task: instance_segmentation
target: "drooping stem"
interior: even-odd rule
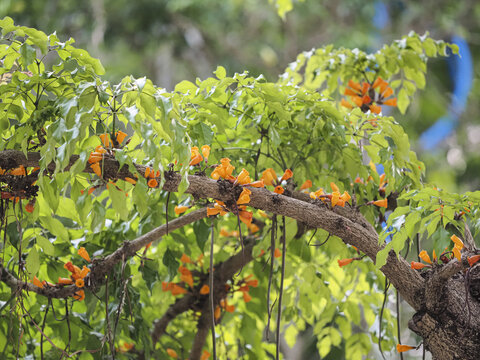
[[[279,296],[278,309],[277,318],[276,341],[276,360],[279,360],[280,336],[280,331],[281,327],[280,325],[281,321],[282,307],[283,287],[284,283],[285,271],[285,266],[286,244],[286,231],[285,218],[283,215],[282,220],[282,259],[281,272],[280,287]]]
[[[273,268],[274,254],[276,235],[277,218],[275,214],[272,219],[271,235],[270,256],[270,270],[268,282],[267,299],[267,311],[268,317],[266,331],[266,336],[267,342],[269,339],[269,331],[271,318],[272,306],[270,305],[271,287],[273,275]]]
[[[214,275],[213,273],[214,269],[213,265],[214,245],[214,221],[212,218],[211,223],[211,233],[210,256],[210,267],[209,272],[210,270],[209,283],[209,295],[211,318],[211,324],[212,346],[212,350],[213,360],[216,360],[216,344],[215,325],[214,302]]]

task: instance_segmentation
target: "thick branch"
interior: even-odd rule
[[[361,215],[352,208],[333,211],[323,204],[319,205],[273,193],[265,189],[251,188],[252,192],[250,206],[295,219],[313,228],[321,228],[340,238],[345,242],[355,246],[374,261],[378,252],[382,249],[378,244],[378,236],[371,226],[367,225],[364,221],[354,221],[350,219],[362,219]],[[416,309],[420,308],[422,301],[423,280],[417,272],[413,270],[405,260],[392,254],[388,257],[387,262],[381,269],[409,304]],[[232,197],[231,186],[223,182],[217,182],[202,176],[189,176],[187,180],[191,183],[186,192],[190,193],[199,198],[213,198],[224,201],[230,201]],[[27,158],[19,151],[8,150],[0,153],[0,168],[7,160],[10,168],[22,164],[26,166],[37,166],[40,157],[38,153],[29,153]],[[108,157],[104,159],[104,176],[110,178],[120,178],[132,175],[126,167],[119,168],[119,164],[115,159]],[[175,173],[166,173],[166,180],[162,189],[175,193],[181,180],[180,175]],[[137,170],[143,174],[145,166],[136,165]],[[93,171],[87,166],[85,171],[90,172]],[[77,159],[72,157],[71,164]],[[336,213],[342,211],[342,215]],[[116,261],[120,260],[115,256]]]
[[[184,312],[189,310],[196,299],[193,294],[189,293],[179,299],[173,304],[169,308],[161,318],[155,321],[151,336],[154,345],[165,332],[168,325],[173,319]]]

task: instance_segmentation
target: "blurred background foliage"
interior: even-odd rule
[[[405,127],[427,167],[427,180],[450,191],[478,190],[480,183],[480,136],[479,105],[474,99],[480,95],[478,62],[480,58],[480,3],[476,1],[427,0],[422,2],[402,0],[383,2],[368,0],[343,0],[338,2],[305,0],[301,1],[289,0],[137,0],[92,0],[80,2],[73,0],[1,0],[0,5],[0,17],[11,16],[16,23],[37,28],[47,33],[56,31],[60,38],[74,37],[78,47],[84,48],[102,60],[107,72],[107,79],[116,82],[129,73],[137,77],[146,76],[159,85],[171,90],[181,80],[209,77],[218,64],[225,66],[228,73],[248,71],[253,75],[263,74],[273,82],[298,53],[328,44],[373,51],[412,30],[422,35],[426,30],[435,38],[451,41],[453,36],[461,36],[469,46],[473,60],[473,72],[468,80],[473,81],[464,110],[450,109],[461,114],[453,125],[456,131],[441,140],[434,149],[423,151],[425,147],[419,139],[423,132],[448,113],[455,85],[450,74],[453,65],[442,59],[430,62],[426,91],[419,94],[405,116],[394,114]],[[282,20],[276,10],[284,15]]]

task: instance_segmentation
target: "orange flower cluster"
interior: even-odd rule
[[[237,200],[237,210],[232,211],[237,213],[241,221],[246,224],[249,229],[254,233],[253,229],[254,230],[258,231],[258,226],[252,226],[253,214],[252,212],[246,211],[246,204],[250,201],[250,197],[251,191],[245,188],[244,188],[240,196]],[[218,214],[222,216],[228,213],[230,209],[227,209],[226,205],[223,201],[216,200],[216,201],[213,207],[207,207],[207,216],[214,216]]]
[[[147,180],[147,184],[150,188],[154,188],[158,186],[158,182],[156,178],[159,178],[160,176],[161,175],[159,170],[155,171],[154,169],[147,166],[145,170],[144,176]]]
[[[81,288],[85,286],[84,278],[87,276],[90,271],[90,269],[85,266],[81,269],[69,261],[63,266],[66,270],[70,271],[71,274],[69,278],[63,278],[59,277],[56,285],[70,285],[75,284],[76,287]],[[51,286],[55,286],[55,284],[52,284],[45,281],[40,281],[35,275],[31,283],[41,288],[42,288],[46,285]],[[78,250],[78,254],[84,259],[89,262],[91,262],[90,256],[84,247],[82,247]],[[85,296],[84,290],[79,290],[73,295],[74,299],[81,301],[84,300]]]
[[[455,257],[458,261],[462,262],[461,254],[461,250],[465,247],[463,242],[457,235],[452,235],[451,239],[454,244],[452,251],[448,251],[448,247],[447,246],[440,256],[440,260],[444,263],[448,262]],[[428,264],[432,264],[432,261],[426,251],[422,250],[419,255],[420,259]],[[480,255],[474,255],[466,258],[470,266],[472,266],[480,260]],[[430,267],[430,265],[426,265],[422,263],[412,261],[410,266],[414,269],[418,270],[426,267]],[[437,258],[434,249],[433,252],[433,263],[437,263]],[[450,259],[445,255],[451,252]]]
[[[189,163],[190,166],[194,166],[197,165],[205,159],[205,163],[208,163],[208,159],[210,152],[211,149],[209,145],[205,145],[201,147],[201,155],[199,148],[195,146],[191,148],[191,160]]]
[[[381,105],[397,106],[397,98],[390,98],[393,94],[393,90],[388,86],[388,82],[385,81],[379,77],[372,83],[366,82],[358,83],[351,80],[348,82],[348,86],[343,94],[350,97],[352,103],[342,98],[341,105],[351,109],[355,105],[361,109],[365,113],[369,111],[376,114],[381,113]]]
[[[113,149],[114,145],[108,133],[98,135],[103,145],[98,145],[95,149],[95,151],[91,152],[88,161],[89,164],[91,164],[90,167],[97,176],[102,177],[102,170],[100,166],[100,162],[104,159],[105,154],[109,151],[105,149],[111,147]],[[127,136],[127,134],[121,131],[115,132],[116,142],[119,146]]]
[[[293,174],[292,170],[288,169],[286,169],[284,173],[280,179],[278,179],[277,175],[273,169],[274,168],[267,168],[262,174],[261,180],[263,180],[264,184],[268,186],[274,186],[274,192],[278,194],[283,194],[284,190],[282,186],[281,185],[282,181],[290,179],[293,175]]]
[[[24,190],[16,191],[12,192],[5,189],[0,188],[0,199],[10,199],[16,203],[23,199],[27,198],[27,195]],[[0,167],[0,175],[25,176],[27,175],[27,170],[22,164],[18,167],[10,170],[5,170]],[[34,211],[35,198],[33,199],[25,206],[25,210],[30,213]],[[39,171],[40,167],[33,167],[28,173],[30,176],[34,173]],[[34,181],[32,185],[36,184]]]
[[[237,283],[238,288],[231,291],[232,293],[236,291],[242,292],[243,298],[246,303],[250,302],[252,298],[249,293],[250,287],[258,287],[258,279],[251,279],[254,275],[250,274],[241,281]],[[228,312],[233,313],[235,309],[235,305],[229,305],[227,299],[225,298],[220,300],[220,305],[215,307],[214,315],[216,320],[220,319],[221,313],[221,308]],[[227,290],[229,290],[230,286],[226,285]]]
[[[179,267],[178,271],[179,271],[181,283],[167,282],[162,282],[162,291],[169,291],[175,296],[188,293],[186,285],[192,290],[194,286],[194,281],[192,273],[186,266],[186,264],[190,264],[194,266],[202,266],[203,254],[194,262],[190,257],[185,254],[184,253],[180,259],[182,263]]]
[[[314,192],[310,192],[310,198],[315,199],[320,199],[325,202],[329,200],[333,208],[336,206],[344,207],[346,203],[350,201],[351,197],[347,191],[340,195],[340,191],[337,185],[333,182],[331,182],[330,185],[332,189],[332,194],[325,194],[324,190],[325,189],[321,188]]]
[[[233,183],[235,185],[233,186],[240,185],[244,186],[237,200],[235,209],[228,209],[224,202],[217,200],[213,207],[207,208],[207,216],[214,216],[219,214],[222,216],[231,211],[239,216],[240,220],[246,224],[252,232],[258,231],[256,224],[254,228],[252,225],[253,213],[246,210],[246,206],[250,201],[251,190],[244,187],[246,186],[261,187],[265,186],[263,180],[252,182],[247,170],[243,169],[237,177],[233,177],[232,174],[234,167],[230,164],[230,160],[224,157],[221,161],[221,165],[217,166],[212,173],[211,177],[218,180],[221,177]]]
[[[452,250],[453,254],[457,259],[457,260],[461,262],[461,250],[463,249],[464,245],[461,239],[456,236],[457,235],[453,235],[452,234],[451,239],[454,243],[455,244]]]

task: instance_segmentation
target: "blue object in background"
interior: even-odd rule
[[[459,48],[459,55],[450,55],[447,59],[450,77],[453,83],[452,99],[448,109],[448,114],[442,117],[420,136],[420,143],[423,149],[429,151],[434,149],[453,132],[457,125],[460,116],[464,111],[473,80],[473,66],[472,59],[469,47],[465,39],[459,36],[452,36],[452,43],[456,44]]]

